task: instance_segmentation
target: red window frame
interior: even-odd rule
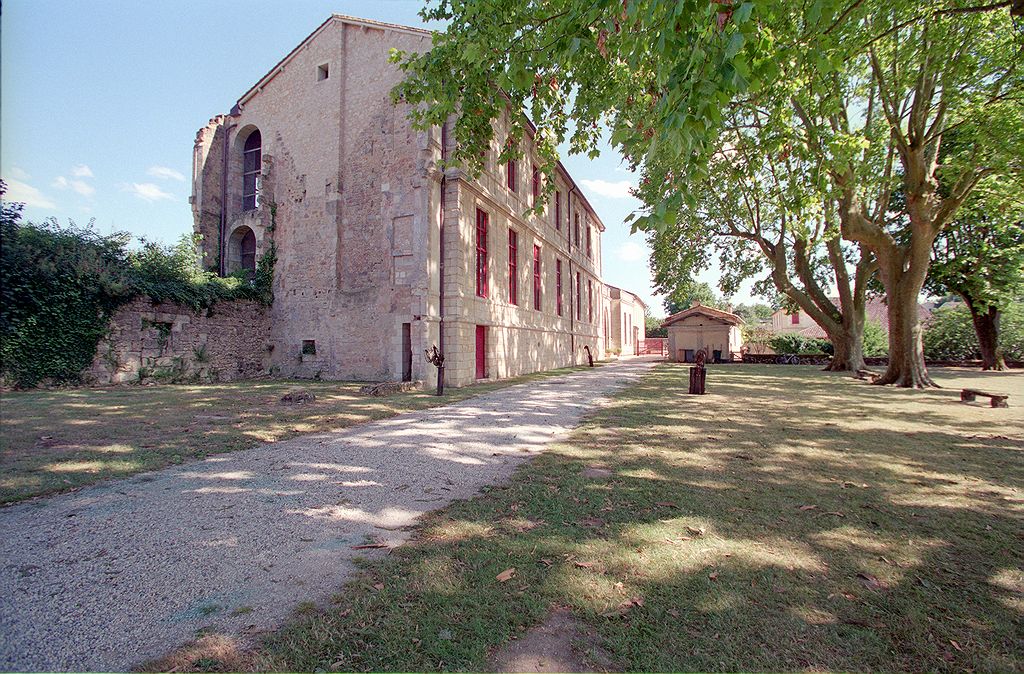
[[[517,177],[516,174],[516,164],[514,158],[510,158],[507,162],[506,169],[506,180],[508,189],[515,193],[516,190]]]
[[[579,321],[582,317],[582,294],[581,273],[578,271],[576,275],[576,319]]]
[[[556,258],[556,311],[558,316],[563,316],[563,291],[562,268],[562,260]]]
[[[577,249],[579,248],[580,242],[580,230],[579,215],[577,212],[574,217],[574,233],[573,242]]]
[[[533,302],[535,310],[541,311],[541,250],[538,245],[534,245],[533,256]]]
[[[532,201],[531,206],[535,206],[539,197],[540,191],[540,171],[536,165],[532,165]]]
[[[510,228],[508,232],[509,241],[508,248],[508,253],[509,257],[508,264],[509,302],[514,305],[518,305],[518,271],[517,267],[518,261],[518,236],[516,231]]]
[[[478,207],[477,212],[476,243],[476,296],[484,298],[488,297],[487,268],[487,236],[489,215]]]
[[[556,191],[555,196],[555,226],[557,231],[561,231],[562,209],[561,196],[562,196],[560,191]]]
[[[794,312],[791,316],[791,324],[799,324],[799,312]]]
[[[588,225],[586,229],[586,253],[588,258],[592,258],[592,227]]]
[[[588,279],[588,322],[593,322],[593,288],[592,279]]]

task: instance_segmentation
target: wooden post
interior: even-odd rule
[[[706,367],[705,369],[706,354],[703,349],[697,352],[696,357],[696,365],[690,368],[689,393],[702,395],[706,393],[705,384],[706,386]]]

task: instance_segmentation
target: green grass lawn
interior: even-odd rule
[[[664,364],[591,417],[569,439],[520,469],[509,483],[425,518],[413,542],[366,566],[330,607],[308,609],[233,666],[294,670],[483,670],[495,650],[543,621],[554,609],[567,608],[598,640],[607,668],[650,671],[803,670],[1021,671],[1024,667],[1024,375],[945,370],[934,373],[947,389],[931,391],[892,390],[802,366],[724,366],[709,369],[707,396],[687,396],[687,367]],[[1011,392],[1010,410],[961,403],[956,388],[967,385]],[[175,666],[216,669],[225,663],[199,650]]]
[[[406,412],[449,403],[530,378],[559,375],[576,368],[565,368],[514,379],[456,389],[448,388],[442,397],[433,396],[432,389],[377,398],[358,395],[359,382],[254,380],[220,384],[139,386],[4,392],[0,398],[0,504],[76,488],[106,479],[120,477],[295,436],[299,434],[337,429]],[[290,390],[302,388],[316,395],[316,402],[299,404],[282,403],[280,398]]]

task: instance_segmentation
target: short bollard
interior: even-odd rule
[[[689,389],[689,394],[705,394],[706,374],[705,361],[706,363],[706,354],[704,350],[699,350],[696,355],[696,365],[690,368]]]

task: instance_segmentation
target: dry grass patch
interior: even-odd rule
[[[456,389],[447,389],[443,397],[434,396],[430,390],[404,393],[378,398],[359,395],[360,383],[346,382],[262,380],[203,385],[162,385],[17,392],[4,392],[0,401],[0,504],[81,487],[106,479],[120,477],[305,434],[334,430],[403,413],[450,403],[527,379],[563,374],[575,368],[533,374],[522,378]],[[297,387],[315,394],[315,402],[285,403],[280,398]]]
[[[508,484],[428,517],[414,541],[368,567],[336,598],[336,606],[301,617],[258,646],[259,668],[291,670],[481,670],[501,648],[564,609],[600,638],[600,649],[627,671],[747,670],[1020,671],[1024,666],[1022,503],[1024,432],[1022,373],[990,375],[951,369],[934,373],[949,389],[922,392],[885,389],[802,366],[726,366],[709,371],[709,396],[688,396],[686,368],[666,364],[592,416],[567,442],[524,466]],[[956,388],[963,385],[1005,389],[1013,396],[1008,411],[959,403]]]

